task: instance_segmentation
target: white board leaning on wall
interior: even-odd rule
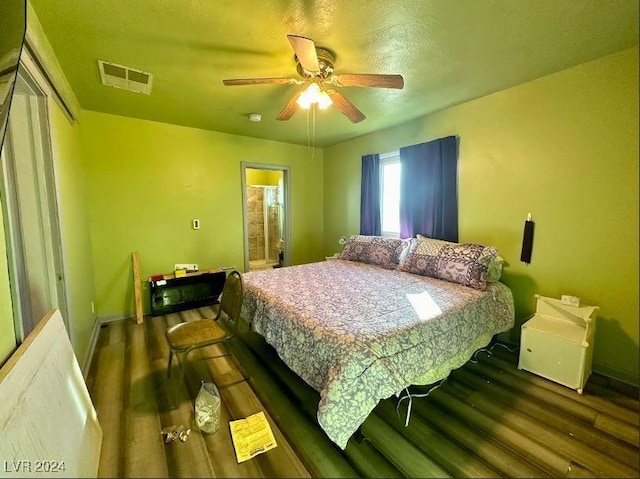
[[[97,477],[102,438],[102,432],[97,416],[68,336],[60,311],[56,309],[47,314],[6,362],[0,370],[0,477]]]

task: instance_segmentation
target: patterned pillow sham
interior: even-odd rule
[[[485,279],[487,283],[494,283],[500,280],[504,264],[504,259],[495,249],[495,256],[492,256],[488,266],[487,274]],[[451,244],[452,245],[458,243],[447,242],[443,240],[437,240],[424,236],[418,233],[416,237],[418,241],[439,241]]]
[[[485,290],[487,282],[486,278],[491,260],[498,254],[496,249],[478,244],[460,244],[423,237],[413,241],[407,259],[397,268],[403,271],[437,278],[471,287],[480,290]]]
[[[389,238],[378,236],[352,235],[348,239],[340,256],[341,259],[371,264],[379,266],[386,269],[395,269],[399,262],[399,258],[403,248],[407,245],[407,241],[395,238]]]

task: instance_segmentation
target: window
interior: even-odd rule
[[[401,166],[399,152],[395,152],[380,155],[380,178],[381,188],[380,195],[381,227],[383,236],[399,238],[400,234],[399,202],[400,200],[400,178]]]

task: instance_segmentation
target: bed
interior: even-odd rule
[[[243,312],[253,331],[259,333],[289,367],[321,395],[316,418],[327,436],[342,449],[380,400],[401,392],[410,385],[431,384],[448,376],[450,371],[463,365],[476,350],[488,344],[494,335],[510,329],[514,322],[513,297],[508,287],[497,281],[481,290],[431,277],[354,261],[333,259],[327,261],[246,273]]]

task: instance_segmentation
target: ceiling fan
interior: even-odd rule
[[[299,107],[308,109],[315,104],[322,110],[333,104],[351,121],[355,123],[365,120],[366,116],[334,87],[347,87],[351,86],[402,89],[404,85],[403,77],[398,74],[334,74],[334,67],[335,55],[329,50],[316,46],[313,40],[299,35],[286,35],[294,51],[298,74],[303,79],[282,77],[264,78],[226,79],[222,82],[227,86],[269,84],[292,84],[305,86],[296,92],[280,113],[277,119],[282,121],[290,119]]]

